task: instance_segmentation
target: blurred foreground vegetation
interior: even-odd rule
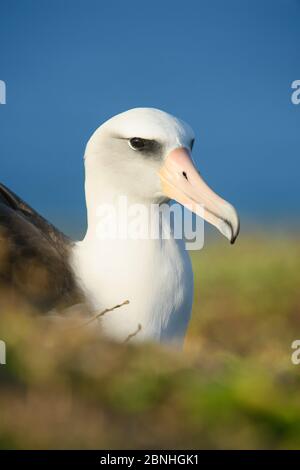
[[[222,241],[207,243],[203,251],[193,254],[195,277],[195,300],[192,319],[183,354],[155,345],[111,344],[87,328],[69,328],[37,319],[21,309],[1,309],[0,338],[7,342],[7,365],[0,365],[0,448],[7,448],[207,448],[300,448],[300,367],[291,363],[291,341],[300,338],[300,240],[295,237],[271,238],[267,236],[241,238],[233,248]]]

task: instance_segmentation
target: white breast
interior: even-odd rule
[[[193,292],[193,276],[189,256],[184,247],[184,243],[180,240],[169,239],[165,240],[104,240],[84,241],[77,244],[75,248],[73,261],[75,271],[95,311],[114,306],[128,299],[130,304],[107,314],[101,319],[101,324],[104,331],[109,336],[122,341],[137,330],[139,324],[142,328],[133,340],[151,340],[181,343],[184,337],[191,313]]]

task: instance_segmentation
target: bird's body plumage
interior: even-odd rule
[[[155,340],[180,344],[183,340],[190,317],[193,295],[193,275],[189,256],[184,247],[184,241],[171,238],[145,239],[107,239],[100,242],[97,238],[84,241],[77,244],[73,251],[74,256],[73,260],[75,271],[80,274],[81,286],[93,304],[93,310],[103,310],[105,307],[115,305],[125,300],[129,300],[129,304],[119,309],[109,313],[101,319],[103,330],[110,336],[122,341],[129,335],[139,330],[135,340]]]
[[[73,242],[34,210],[24,201],[5,186],[0,183],[0,287],[10,292],[13,296],[17,296],[34,308],[44,311],[48,311],[54,308],[59,309],[81,302],[83,297],[68,260],[72,250]]]

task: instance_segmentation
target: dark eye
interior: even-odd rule
[[[192,139],[190,146],[191,150],[193,149],[195,139]]]
[[[128,144],[133,150],[134,150],[141,153],[144,157],[159,158],[161,158],[162,154],[162,145],[158,142],[156,140],[150,139],[146,139],[138,137],[134,137],[127,140]]]
[[[141,150],[145,149],[147,144],[147,140],[142,138],[134,137],[129,140],[129,145],[130,145],[132,149],[137,150]]]

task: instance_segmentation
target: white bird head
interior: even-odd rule
[[[193,162],[191,155],[194,139],[194,133],[190,126],[172,115],[154,108],[136,108],[120,114],[110,119],[97,129],[88,142],[85,153],[86,177],[87,197],[91,201],[102,185],[107,189],[130,197],[139,202],[159,202],[172,199],[187,207],[215,226],[233,243],[239,233],[239,220],[234,207],[221,198],[210,189],[201,177]]]

